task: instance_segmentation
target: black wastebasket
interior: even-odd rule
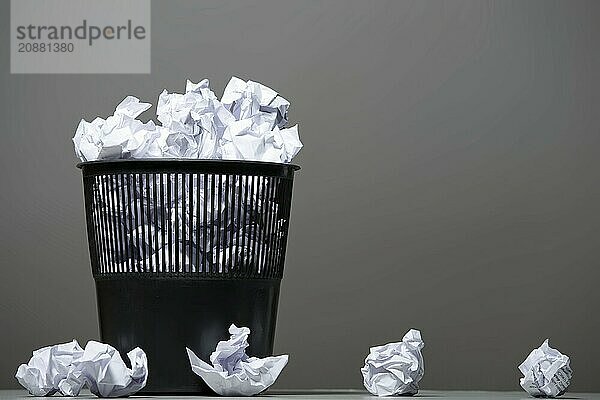
[[[201,160],[116,160],[79,163],[83,176],[86,219],[92,271],[96,286],[101,339],[117,348],[123,354],[138,345],[147,352],[150,376],[143,393],[211,393],[210,389],[191,371],[185,348],[189,348],[207,361],[218,340],[225,340],[230,323],[250,327],[249,353],[260,357],[272,355],[280,282],[283,274],[294,172],[300,168],[296,165],[239,161]]]

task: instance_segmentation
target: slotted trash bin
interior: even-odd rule
[[[191,371],[185,349],[189,347],[206,361],[218,341],[225,339],[230,323],[250,327],[249,353],[260,357],[272,355],[280,284],[282,277],[286,250],[294,173],[299,167],[295,165],[241,161],[201,160],[116,160],[78,163],[82,171],[87,229],[92,272],[95,281],[101,340],[114,346],[123,354],[137,346],[145,350],[149,364],[149,378],[143,393],[211,393],[210,389]]]

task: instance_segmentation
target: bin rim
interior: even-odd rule
[[[213,166],[226,165],[244,167],[252,167],[261,168],[262,166],[279,167],[288,167],[296,171],[301,170],[300,166],[295,164],[257,161],[243,160],[224,160],[202,159],[170,158],[142,158],[138,159],[125,159],[99,160],[80,162],[76,164],[77,168],[82,169],[87,166],[98,165],[141,166],[149,167],[156,166],[162,167],[169,166],[174,166],[181,167],[187,165],[201,165],[209,167]]]
[[[253,176],[267,176],[280,177],[286,179],[293,179],[294,173],[301,168],[293,164],[253,161],[225,160],[183,159],[118,159],[116,160],[102,160],[78,163],[77,167],[82,171],[84,177],[112,174],[143,173],[192,173],[229,174]]]

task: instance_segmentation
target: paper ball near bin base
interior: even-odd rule
[[[78,396],[83,387],[87,386],[92,393],[99,397],[123,397],[131,395],[143,388],[146,384],[148,373],[148,367],[146,355],[140,348],[133,349],[127,354],[132,368],[128,368],[117,350],[110,345],[94,341],[89,341],[83,350],[77,341],[72,342],[50,346],[34,351],[29,363],[20,365],[15,376],[21,385],[27,389],[29,393],[35,396],[50,396],[56,393],[66,396]]]
[[[272,385],[288,362],[288,355],[274,356],[262,358],[249,357],[246,353],[250,331],[247,327],[238,328],[233,323],[229,329],[231,336],[229,340],[219,342],[215,350],[210,357],[211,365],[201,360],[192,350],[186,348],[192,371],[204,380],[213,391],[222,396],[251,396],[261,393]]]
[[[75,339],[71,342],[45,347],[34,351],[28,363],[20,365],[15,376],[19,383],[31,394],[35,396],[50,396],[58,391],[60,382],[65,379],[73,362],[73,359],[79,357],[83,354],[83,350]]]
[[[391,343],[380,346],[372,347],[369,354],[365,360],[365,365],[361,370],[365,388],[371,393],[378,396],[411,395],[418,393],[418,383],[424,375],[424,365],[421,350],[424,346],[419,330],[411,329],[406,333],[401,342]]]

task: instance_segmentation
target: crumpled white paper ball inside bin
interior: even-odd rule
[[[378,396],[409,395],[418,393],[418,383],[424,375],[424,361],[421,353],[424,343],[419,330],[411,329],[406,333],[401,342],[396,342],[370,348],[370,352],[365,361],[365,365],[361,370],[365,388],[371,393]]]

